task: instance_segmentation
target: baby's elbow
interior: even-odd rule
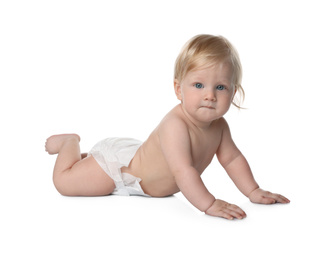
[[[224,156],[222,156],[218,157],[218,159],[223,168],[226,169],[228,167],[239,158],[244,156],[242,154],[239,150],[238,152],[235,153],[230,155]]]

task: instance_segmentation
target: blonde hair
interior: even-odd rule
[[[240,104],[244,99],[245,93],[241,85],[242,77],[242,68],[238,53],[234,47],[225,37],[202,34],[203,35],[198,35],[189,40],[184,46],[177,58],[175,63],[174,78],[180,82],[187,74],[189,72],[196,69],[213,66],[226,61],[229,61],[232,65],[234,73],[233,82],[236,93],[239,92],[240,98],[231,102],[234,106],[241,108]]]

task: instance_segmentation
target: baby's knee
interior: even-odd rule
[[[53,179],[53,183],[56,189],[61,195],[66,196],[74,196],[74,194],[72,190],[68,185],[64,179],[59,176],[54,176]]]

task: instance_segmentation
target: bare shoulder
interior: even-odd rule
[[[212,124],[211,130],[213,134],[213,138],[215,138],[219,137],[220,143],[224,138],[228,138],[227,137],[230,132],[229,126],[225,118],[223,118],[223,117],[219,119],[214,121]]]
[[[218,130],[222,131],[226,129],[229,129],[229,126],[225,118],[223,117],[215,121],[215,125],[218,129]]]
[[[230,128],[228,123],[227,122],[224,118],[222,118],[220,124],[221,124],[222,134],[222,139],[232,139],[231,134]]]
[[[217,156],[219,160],[222,165],[226,165],[229,160],[234,156],[240,152],[233,140],[231,135],[230,128],[226,120],[223,118],[221,123],[222,133],[221,141],[218,148],[217,152]]]
[[[182,114],[181,109],[177,106],[176,106],[163,118],[158,127],[157,131],[160,136],[160,134],[162,135],[167,134],[165,135],[176,133],[175,137],[176,136],[188,131],[188,126]]]
[[[174,107],[162,120],[157,128],[155,133],[158,137],[158,141],[160,145],[160,148],[165,159],[171,172],[175,172],[183,167],[187,165],[191,165],[192,160],[191,155],[191,141],[189,133],[189,128],[184,118],[182,117],[180,109],[178,107]]]

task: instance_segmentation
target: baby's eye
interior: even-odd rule
[[[197,83],[196,82],[195,87],[199,89],[203,88],[203,84],[199,83]]]
[[[219,85],[215,88],[218,90],[224,90],[225,88],[225,86],[223,85]]]

